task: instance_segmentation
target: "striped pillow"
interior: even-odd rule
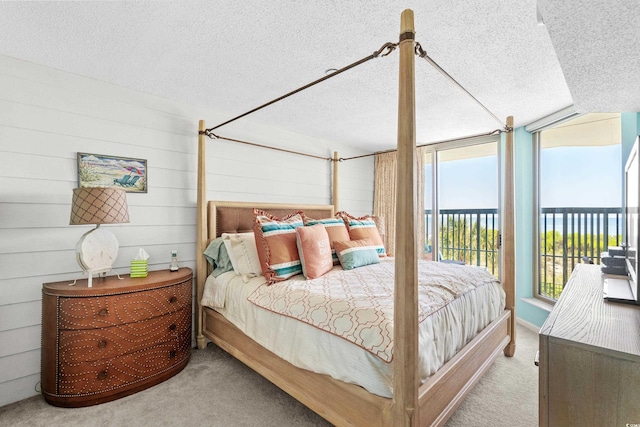
[[[386,252],[383,241],[378,230],[373,216],[368,215],[357,218],[343,211],[336,213],[336,217],[342,218],[347,228],[351,240],[370,239],[371,243],[375,248],[379,256],[383,257],[386,256]]]
[[[372,264],[376,264],[380,262],[378,254],[375,247],[371,245],[371,241],[368,239],[361,239],[341,242],[336,240],[335,244],[336,250],[342,266],[344,270],[349,270],[354,268]]]
[[[254,230],[258,254],[263,274],[269,283],[286,279],[302,272],[296,241],[296,228],[304,226],[302,211],[292,213],[281,219],[259,209],[254,209]]]
[[[346,228],[345,223],[342,219],[338,218],[314,219],[304,217],[305,226],[312,226],[318,224],[323,224],[328,234],[331,247],[333,265],[339,265],[339,260],[334,247],[334,241],[346,241],[350,240],[349,234]]]

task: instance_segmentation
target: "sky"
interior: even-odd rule
[[[541,207],[622,207],[622,178],[621,145],[582,147],[559,147],[542,150],[541,167]]]
[[[495,156],[476,158],[442,162],[440,166],[440,209],[475,208],[498,208],[497,160]],[[426,208],[430,208],[431,193],[430,189],[431,177],[431,168],[427,167],[424,172],[428,177],[425,202]]]
[[[620,207],[622,203],[622,178],[621,145],[608,146],[574,147],[557,147],[542,150],[541,165],[541,207]],[[497,160],[495,156],[442,162],[440,166],[440,209],[475,208],[498,208]],[[430,189],[431,168],[429,164],[425,171],[427,182],[425,194],[425,209],[431,208],[431,193]]]

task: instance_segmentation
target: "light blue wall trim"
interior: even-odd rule
[[[533,253],[535,241],[532,231],[532,225],[535,220],[533,213],[533,167],[534,151],[532,134],[526,131],[523,126],[515,130],[514,139],[515,208],[516,236],[516,312],[518,317],[541,328],[549,312],[536,305],[531,304],[525,300],[533,298]]]
[[[621,179],[624,184],[626,162],[633,145],[640,132],[640,113],[633,112],[621,113],[621,178]],[[621,190],[622,192],[621,198],[624,208],[626,204],[625,195],[625,186],[623,185]]]
[[[634,112],[630,113],[621,113],[621,138],[622,147],[621,151],[622,161],[622,166],[623,174],[625,164],[634,142],[637,137],[640,133],[640,113]]]

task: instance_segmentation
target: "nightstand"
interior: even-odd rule
[[[132,278],[124,274],[121,280],[114,276],[94,279],[92,288],[87,287],[87,280],[80,280],[73,286],[69,286],[69,281],[43,284],[42,318],[41,379],[43,397],[54,406],[73,407],[88,406],[117,399],[158,384],[181,371],[190,359],[192,328],[192,269],[180,268],[176,273],[167,270],[150,272],[146,278]]]

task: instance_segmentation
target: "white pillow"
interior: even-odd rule
[[[236,274],[241,275],[244,281],[247,282],[252,278],[262,275],[262,269],[260,263],[256,246],[255,236],[253,232],[247,233],[223,233],[221,236],[230,258],[234,270]]]

